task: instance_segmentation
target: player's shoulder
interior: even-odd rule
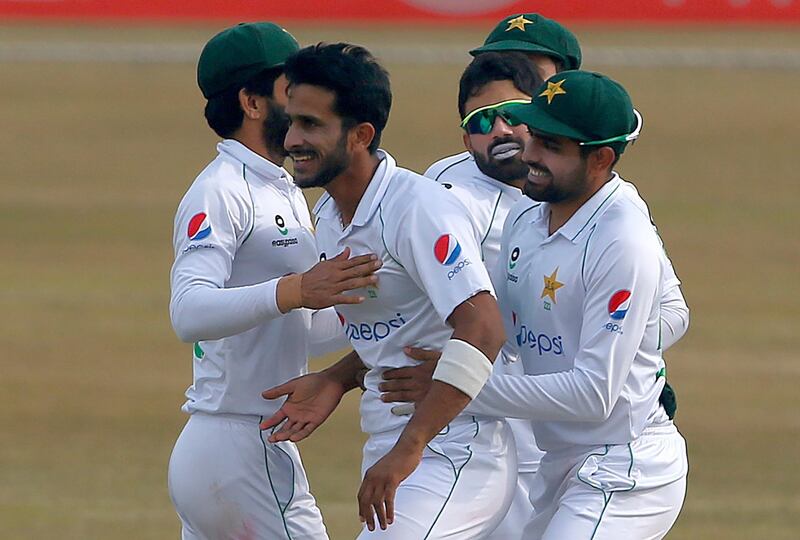
[[[385,199],[387,203],[384,206],[402,214],[410,210],[437,212],[436,211],[454,207],[460,210],[464,209],[463,205],[455,195],[441,185],[428,178],[408,169],[397,167],[386,193]]]
[[[633,251],[644,249],[648,246],[659,247],[660,243],[653,227],[646,203],[642,199],[633,185],[622,180],[609,204],[599,212],[593,226],[592,243],[599,246],[615,245]]]
[[[470,164],[474,164],[474,160],[469,152],[464,152],[443,158],[434,163],[425,171],[424,176],[439,182],[445,182],[455,177],[461,177],[470,170]]]
[[[229,158],[224,154],[220,154],[213,160],[200,172],[187,190],[184,200],[203,199],[223,200],[229,198],[249,197],[249,192],[243,168],[241,164]]]

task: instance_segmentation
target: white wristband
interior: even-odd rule
[[[445,345],[432,377],[435,380],[446,383],[462,391],[472,399],[476,397],[489,377],[492,371],[492,363],[481,351],[465,341],[451,338]]]

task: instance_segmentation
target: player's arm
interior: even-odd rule
[[[464,206],[444,191],[441,200],[418,202],[402,214],[389,216],[387,223],[402,222],[404,227],[386,228],[390,233],[387,248],[426,294],[438,313],[454,330],[451,338],[445,345],[435,370],[430,390],[421,402],[393,448],[366,472],[359,493],[359,514],[369,530],[375,530],[375,517],[383,530],[393,521],[395,492],[398,486],[418,465],[426,444],[454,418],[479,391],[491,373],[492,363],[505,340],[503,325],[488,275],[480,260],[479,240],[473,227],[464,214]]]
[[[661,344],[662,350],[667,350],[684,336],[689,327],[689,309],[680,288],[680,283],[668,258],[666,262],[664,285],[660,301],[661,319]]]
[[[425,397],[431,386],[433,374],[441,354],[441,350],[427,350],[408,346],[404,349],[405,355],[421,363],[417,365],[387,370],[383,374],[384,381],[379,386],[382,400],[386,402],[407,402],[402,405],[397,405],[392,408],[393,415],[411,415],[415,409],[414,405],[409,406],[408,403],[420,403]],[[498,299],[497,303],[501,310],[503,324],[506,332],[506,336],[512,336],[514,329],[510,309],[502,309],[503,305],[508,303],[503,299],[507,296],[506,262],[508,258],[507,249],[501,248],[501,253],[494,268],[487,268]],[[503,348],[506,354],[517,355],[517,344],[508,338]],[[464,412],[485,415],[483,411],[475,409],[475,399],[466,405]],[[497,359],[493,371],[485,385],[489,385],[497,374]]]
[[[458,306],[447,321],[454,329],[453,335],[445,346],[433,375],[433,381],[426,396],[418,405],[414,414],[404,429],[395,445],[389,452],[367,471],[358,494],[360,515],[370,531],[375,529],[375,516],[381,528],[385,529],[394,520],[394,495],[399,484],[412,473],[419,463],[426,444],[449,423],[480,390],[491,372],[491,359],[495,358],[505,339],[499,312],[495,299],[487,292],[480,292]]]
[[[172,287],[170,314],[174,330],[181,340],[187,342],[216,339],[240,333],[298,307],[323,308],[336,304],[357,303],[364,300],[360,297],[344,295],[345,291],[359,288],[373,283],[376,278],[372,274],[381,264],[375,255],[366,255],[350,258],[348,249],[331,260],[320,262],[305,273],[275,278],[262,283],[239,287],[224,287],[230,275],[234,257],[238,246],[237,233],[230,219],[223,214],[209,238],[195,248],[185,247],[182,239],[176,242],[176,258],[172,271]]]
[[[637,351],[643,341],[647,324],[659,324],[649,319],[653,303],[658,302],[660,273],[657,250],[652,243],[638,243],[619,240],[612,242],[598,254],[590,254],[587,258],[588,269],[585,275],[586,296],[579,343],[573,369],[562,372],[532,376],[494,375],[470,405],[470,412],[489,415],[542,420],[600,422],[609,416],[618,399]],[[622,321],[615,328],[608,312],[609,299],[620,290],[630,290],[630,308]],[[656,384],[655,372],[652,383]]]

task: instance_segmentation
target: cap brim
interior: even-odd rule
[[[526,125],[532,129],[547,134],[566,137],[578,141],[583,142],[589,140],[585,135],[557,119],[554,118],[545,111],[536,105],[532,103],[530,104],[519,104],[509,105],[506,111],[510,117]]]
[[[469,51],[472,56],[485,52],[512,51],[516,51],[543,54],[557,59],[563,63],[565,60],[562,55],[544,46],[526,41],[518,40],[503,40],[487,44],[475,49]]]

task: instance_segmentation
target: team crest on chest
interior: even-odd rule
[[[559,268],[557,267],[550,276],[543,276],[544,282],[544,286],[540,298],[544,299],[544,309],[549,311],[556,302],[556,292],[565,285],[557,280],[557,275]]]

